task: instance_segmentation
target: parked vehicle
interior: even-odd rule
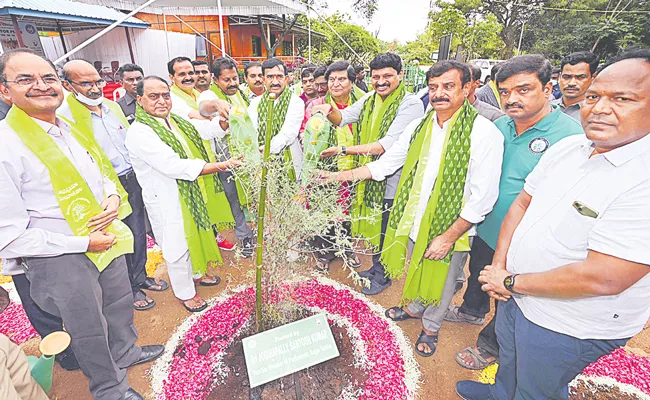
[[[478,65],[481,69],[481,82],[485,84],[485,79],[490,75],[492,67],[497,64],[503,62],[503,60],[485,59],[474,59],[469,62]]]

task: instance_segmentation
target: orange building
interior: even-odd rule
[[[252,61],[262,61],[268,58],[266,49],[263,43],[262,35],[266,36],[271,46],[278,40],[283,40],[276,50],[275,56],[283,60],[289,65],[295,65],[304,61],[297,51],[297,43],[300,37],[304,39],[309,35],[308,29],[296,24],[287,35],[281,38],[283,30],[283,22],[281,18],[273,16],[262,16],[263,34],[259,28],[256,16],[223,16],[220,28],[219,16],[213,15],[194,16],[188,15],[178,16],[143,13],[134,15],[139,19],[150,24],[150,29],[155,29],[203,35],[206,39],[204,52],[201,44],[205,41],[197,41],[197,58],[204,59],[210,62],[221,55],[221,27],[223,27],[223,32],[225,52],[238,62],[241,67]],[[311,31],[312,37],[325,37],[320,33]],[[287,20],[286,27],[290,24]]]

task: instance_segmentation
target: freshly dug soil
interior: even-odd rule
[[[594,385],[589,385],[582,381],[580,381],[575,390],[571,390],[569,397],[570,400],[644,400],[637,396],[626,393],[615,387],[610,386]]]
[[[230,348],[222,361],[229,369],[228,375],[224,382],[217,386],[207,398],[211,400],[297,400],[295,379],[298,379],[300,392],[303,400],[334,400],[340,395],[344,388],[351,383],[356,388],[361,387],[367,378],[363,372],[353,366],[353,348],[345,329],[333,326],[332,332],[340,353],[339,357],[333,359],[304,370],[250,390],[241,340],[237,340]]]

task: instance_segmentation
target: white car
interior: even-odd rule
[[[503,60],[485,59],[474,59],[469,62],[478,65],[481,69],[481,82],[485,84],[485,79],[490,75],[492,67],[497,64],[503,62]]]

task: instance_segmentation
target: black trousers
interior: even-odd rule
[[[62,319],[41,309],[34,301],[31,297],[30,292],[30,283],[24,274],[12,275],[13,283],[20,298],[24,309],[30,322],[42,338],[53,332],[63,330],[63,324]]]
[[[126,218],[123,221],[130,229],[134,237],[134,252],[126,255],[126,259],[129,277],[133,294],[139,291],[146,278],[147,247],[146,234],[146,223],[145,208],[142,196],[142,190],[137,180],[134,172],[131,171],[119,177],[120,181],[128,195],[128,200],[133,212]]]
[[[375,252],[372,257],[373,263],[371,270],[375,271],[373,278],[373,280],[382,285],[390,281],[390,278],[386,276],[385,266],[381,263],[380,259],[383,248],[384,241],[390,214],[394,201],[394,199],[384,199],[382,217],[379,251]]]
[[[328,263],[334,261],[337,257],[336,253],[341,250],[335,239],[338,236],[342,233],[346,236],[351,238],[351,221],[346,221],[341,224],[333,224],[325,234],[316,236],[310,241],[310,246],[318,258],[328,262]],[[352,252],[352,248],[342,249],[347,253]]]
[[[470,274],[467,280],[467,288],[463,297],[463,302],[459,310],[464,314],[470,315],[479,318],[484,318],[486,314],[490,311],[490,298],[488,294],[481,289],[482,285],[478,280],[480,273],[486,265],[491,265],[495,251],[486,243],[479,236],[475,236],[473,244],[470,253],[469,269]]]

